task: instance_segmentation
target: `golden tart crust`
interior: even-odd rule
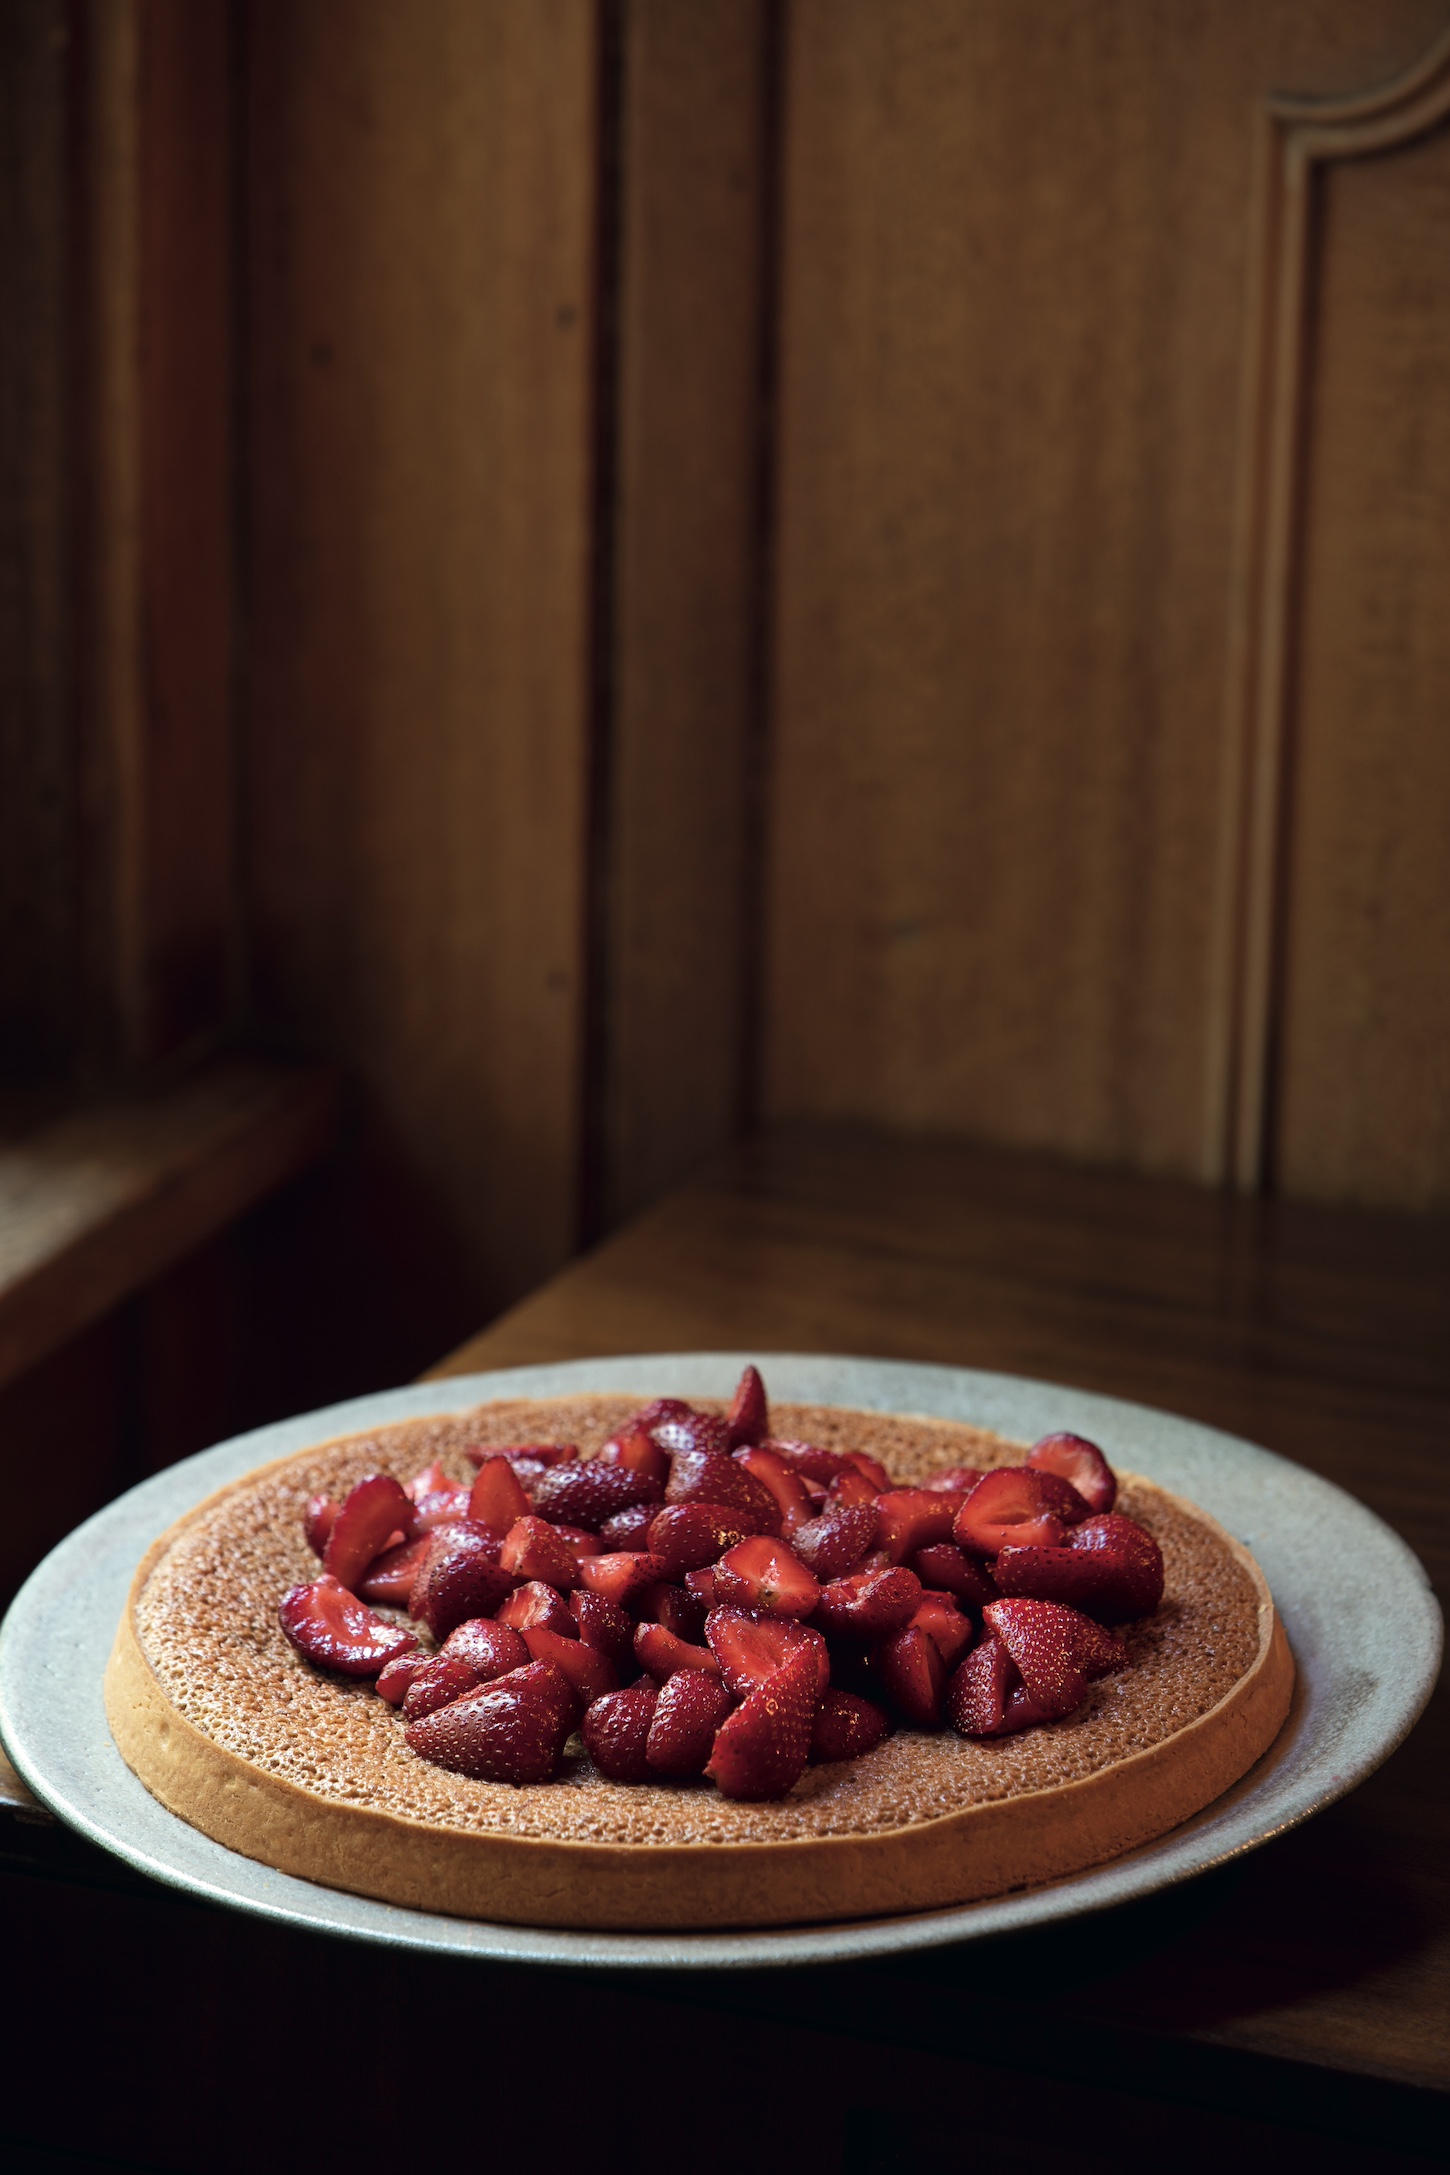
[[[431,1765],[407,1750],[396,1714],[365,1684],[322,1675],[295,1655],[276,1619],[282,1591],[316,1574],[300,1521],[309,1494],[340,1495],[371,1470],[406,1477],[434,1458],[463,1478],[465,1444],[564,1441],[596,1449],[643,1398],[595,1396],[493,1403],[461,1416],[407,1422],[320,1446],[257,1471],[194,1509],[153,1546],[137,1572],[105,1676],[111,1733],[127,1762],[161,1803],[220,1843],[285,1872],[397,1904],[516,1924],[618,1930],[754,1927],[893,1914],[971,1901],[1078,1873],[1159,1837],[1222,1794],[1269,1747],[1289,1710],[1294,1666],[1267,1587],[1252,1557],[1207,1515],[1144,1480],[1121,1474],[1120,1507],[1151,1528],[1164,1551],[1168,1588],[1156,1616],[1126,1630],[1134,1665],[1094,1685],[1085,1706],[1065,1722],[986,1742],[902,1730],[860,1761],[813,1767],[785,1800],[765,1804],[728,1801],[709,1784],[624,1786],[604,1780],[577,1749],[556,1782],[526,1787],[476,1782]],[[775,1434],[872,1451],[904,1485],[943,1465],[1016,1463],[1022,1447],[952,1421],[773,1404]]]

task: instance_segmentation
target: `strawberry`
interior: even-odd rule
[[[759,1371],[752,1365],[747,1365],[741,1376],[726,1418],[728,1445],[731,1450],[759,1444],[768,1436],[768,1415],[765,1388]]]
[[[648,1735],[659,1693],[653,1685],[637,1685],[605,1695],[588,1707],[580,1728],[586,1752],[600,1773],[608,1779],[623,1783],[642,1783],[652,1778],[646,1755]]]
[[[658,1506],[652,1503],[633,1506],[612,1516],[603,1523],[598,1534],[601,1553],[640,1552],[646,1548],[649,1528],[658,1511]]]
[[[1086,1503],[1090,1514],[1101,1515],[1112,1511],[1117,1493],[1116,1478],[1101,1450],[1094,1443],[1072,1433],[1058,1432],[1042,1437],[1028,1453],[1028,1464],[1035,1469],[1060,1476],[1071,1484]]]
[[[876,1498],[875,1507],[878,1523],[877,1544],[893,1563],[902,1563],[919,1548],[950,1540],[957,1505],[951,1497],[922,1488],[890,1489]]]
[[[668,1477],[670,1463],[669,1454],[659,1446],[645,1429],[636,1426],[628,1429],[606,1442],[598,1453],[598,1462],[604,1465],[628,1467],[658,1481],[662,1488]]]
[[[628,1431],[642,1431],[650,1435],[655,1428],[667,1421],[687,1421],[696,1416],[693,1406],[679,1399],[666,1397],[653,1400],[634,1415],[628,1424]]]
[[[527,1665],[530,1655],[518,1630],[486,1618],[472,1618],[455,1627],[443,1642],[441,1654],[464,1659],[473,1670],[477,1682],[489,1681]]]
[[[815,1712],[820,1690],[810,1654],[802,1652],[790,1656],[764,1683],[756,1686],[718,1728],[706,1772],[725,1796],[743,1800],[763,1800],[783,1797],[803,1774],[809,1758]]]
[[[464,1454],[477,1468],[488,1458],[501,1455],[516,1464],[523,1463],[550,1466],[562,1461],[576,1459],[579,1453],[574,1445],[540,1444],[513,1446],[481,1445],[466,1446]]]
[[[980,1469],[955,1466],[935,1471],[919,1484],[929,1492],[939,1492],[958,1496],[968,1494],[983,1476]]]
[[[657,1557],[650,1553],[633,1551],[604,1554],[584,1559],[578,1565],[579,1582],[591,1592],[604,1595],[622,1608],[642,1589],[659,1581],[664,1576],[664,1568]]]
[[[465,1619],[491,1614],[517,1583],[512,1574],[500,1568],[500,1539],[486,1529],[464,1521],[434,1532],[420,1566],[408,1603],[409,1613],[441,1641]]]
[[[1000,1551],[993,1567],[993,1576],[1000,1595],[1034,1598],[1059,1603],[1096,1617],[1105,1605],[1110,1615],[1121,1595],[1125,1561],[1117,1551],[1079,1550],[1068,1546],[1046,1547],[1007,1546]],[[1139,1612],[1130,1605],[1126,1613],[1130,1616]],[[1127,1566],[1127,1575],[1131,1588],[1132,1568]]]
[[[983,1612],[984,1626],[1002,1642],[1019,1672],[1030,1697],[1045,1714],[1055,1718],[1072,1713],[1086,1695],[1087,1676],[1079,1661],[1078,1612],[1051,1602],[1013,1597],[989,1605]]]
[[[625,1670],[632,1658],[634,1626],[622,1608],[602,1594],[580,1588],[570,1593],[567,1603],[577,1625],[581,1642],[604,1654],[620,1672]]]
[[[665,1490],[665,1502],[671,1504],[705,1503],[751,1514],[753,1531],[778,1535],[781,1524],[780,1508],[773,1493],[733,1458],[691,1449],[678,1451],[673,1457],[670,1478]]]
[[[823,1586],[812,1622],[822,1631],[876,1637],[903,1628],[915,1613],[921,1598],[921,1583],[914,1573],[901,1566],[862,1571]]]
[[[1120,1579],[1112,1597],[1111,1614],[1101,1600],[1091,1613],[1108,1622],[1125,1621],[1152,1613],[1163,1599],[1164,1567],[1161,1551],[1150,1533],[1136,1521],[1118,1514],[1094,1515],[1072,1531],[1069,1545],[1073,1550],[1114,1559]]]
[[[641,1623],[635,1630],[633,1646],[635,1657],[642,1668],[660,1684],[680,1670],[691,1670],[717,1676],[721,1675],[720,1664],[711,1649],[687,1642],[660,1623]]]
[[[407,1608],[418,1572],[431,1544],[431,1535],[426,1533],[415,1540],[405,1542],[385,1551],[370,1564],[356,1587],[360,1599]]]
[[[532,1505],[510,1461],[500,1454],[484,1458],[470,1492],[468,1515],[478,1523],[504,1535],[517,1520],[528,1515]]]
[[[323,1572],[314,1582],[289,1589],[278,1609],[283,1631],[299,1655],[318,1665],[352,1677],[376,1677],[386,1664],[418,1645],[415,1636],[376,1614],[330,1574]]]
[[[416,1529],[425,1533],[470,1516],[470,1489],[467,1485],[446,1483],[442,1488],[417,1499],[414,1506],[414,1518]]]
[[[1049,1470],[1038,1470],[1036,1476],[1048,1510],[1068,1529],[1090,1516],[1090,1507],[1076,1488],[1062,1476]]]
[[[723,1418],[691,1410],[686,1415],[669,1417],[655,1424],[649,1431],[656,1443],[674,1458],[682,1454],[728,1456],[731,1447],[727,1424]]]
[[[654,1513],[648,1531],[648,1548],[664,1564],[666,1577],[678,1579],[688,1571],[714,1564],[722,1553],[756,1531],[752,1513],[742,1516],[738,1509],[722,1504],[701,1501],[666,1506]]]
[[[830,1686],[822,1695],[813,1726],[810,1755],[812,1762],[835,1762],[858,1758],[876,1747],[889,1732],[891,1725],[886,1711],[872,1700]]]
[[[663,1492],[660,1480],[652,1474],[624,1465],[581,1460],[558,1464],[543,1474],[532,1489],[534,1510],[538,1515],[554,1522],[572,1524],[596,1531],[609,1517],[636,1504],[661,1501]]]
[[[439,1461],[435,1460],[403,1484],[404,1491],[415,1506],[427,1496],[441,1491],[453,1485]]]
[[[1063,1539],[1063,1526],[1050,1511],[1037,1475],[1026,1467],[1004,1467],[988,1472],[959,1506],[951,1534],[963,1551],[980,1556],[992,1556],[1006,1544],[1057,1545]]]
[[[339,1508],[323,1551],[323,1570],[351,1590],[375,1558],[397,1540],[416,1537],[414,1507],[397,1481],[389,1475],[374,1474],[357,1483]]]
[[[805,1479],[828,1485],[849,1467],[847,1459],[836,1452],[800,1441],[766,1438],[760,1446],[771,1451]]]
[[[942,1694],[947,1674],[940,1651],[928,1631],[908,1626],[890,1635],[875,1652],[872,1662],[878,1677],[905,1719],[919,1729],[939,1728],[942,1717]]]
[[[554,1775],[575,1715],[574,1693],[552,1663],[534,1662],[450,1703],[407,1727],[406,1744],[420,1757],[472,1779],[521,1785],[546,1781]]]
[[[848,1464],[864,1476],[877,1494],[891,1490],[893,1486],[892,1478],[879,1460],[862,1451],[848,1451],[843,1454]]]
[[[828,1502],[832,1504],[858,1506],[873,1505],[880,1492],[866,1476],[853,1466],[848,1465],[829,1485]]]
[[[662,1581],[643,1590],[631,1603],[637,1621],[658,1622],[681,1639],[696,1641],[702,1636],[707,1612],[704,1602],[681,1585]]]
[[[1003,1733],[1009,1692],[1021,1680],[1003,1641],[990,1635],[971,1652],[951,1676],[946,1691],[946,1710],[956,1729],[963,1735],[977,1737]]]
[[[525,1627],[521,1634],[529,1655],[535,1661],[548,1661],[556,1666],[569,1684],[576,1697],[580,1715],[597,1699],[619,1688],[618,1672],[606,1656],[572,1636],[565,1636],[543,1625]]]
[[[581,1562],[545,1519],[532,1515],[519,1518],[504,1537],[500,1552],[500,1566],[522,1581],[541,1581],[566,1591],[581,1583]]]
[[[734,1452],[734,1461],[766,1486],[774,1497],[780,1513],[782,1533],[788,1536],[794,1529],[812,1518],[814,1506],[804,1480],[776,1453],[762,1447],[748,1447]]]
[[[686,1668],[673,1673],[659,1693],[646,1740],[647,1766],[659,1773],[680,1779],[702,1775],[714,1749],[717,1732],[731,1711],[734,1702],[718,1674]]]
[[[948,1671],[952,1670],[971,1644],[974,1636],[973,1624],[962,1612],[953,1596],[948,1593],[927,1591],[922,1594],[920,1605],[911,1620],[910,1627],[924,1631],[932,1638]]]
[[[522,1634],[531,1628],[543,1627],[557,1632],[566,1637],[578,1636],[576,1622],[562,1594],[551,1584],[541,1581],[529,1581],[514,1588],[494,1612],[494,1621]]]
[[[858,1565],[862,1556],[876,1545],[877,1513],[874,1501],[857,1505],[831,1504],[806,1524],[798,1527],[790,1538],[793,1550],[819,1580],[837,1578]]]
[[[813,1614],[821,1592],[816,1579],[785,1542],[756,1535],[727,1550],[715,1567],[714,1594],[717,1605],[744,1608],[771,1615],[801,1619]]]
[[[703,1605],[707,1613],[716,1605],[714,1567],[710,1566],[686,1573],[684,1583],[687,1591]]]
[[[982,1563],[966,1555],[951,1541],[919,1550],[910,1560],[910,1567],[916,1572],[924,1587],[951,1593],[961,1604],[979,1609],[999,1596],[993,1572]]]
[[[809,1651],[815,1661],[818,1690],[823,1692],[830,1681],[830,1653],[820,1633],[789,1618],[759,1618],[735,1608],[723,1606],[712,1611],[706,1623],[706,1637],[728,1688],[742,1697],[766,1682],[799,1651]]]
[[[307,1501],[303,1521],[304,1535],[310,1548],[320,1559],[324,1554],[339,1507],[335,1500],[322,1495],[315,1495]]]
[[[448,1704],[456,1698],[478,1686],[480,1679],[467,1659],[460,1654],[438,1653],[414,1674],[402,1701],[402,1710],[405,1721],[412,1722]]]
[[[375,1690],[389,1705],[401,1706],[413,1678],[435,1658],[416,1645],[411,1651],[399,1655],[385,1665],[376,1679]]]
[[[564,1543],[576,1559],[605,1552],[598,1535],[585,1529],[558,1523],[551,1523],[551,1529],[556,1538]]]

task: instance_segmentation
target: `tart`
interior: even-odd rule
[[[105,1679],[107,1717],[120,1752],[155,1798],[216,1841],[281,1871],[396,1904],[500,1922],[611,1930],[759,1927],[897,1914],[977,1900],[1080,1873],[1163,1836],[1233,1785],[1271,1745],[1290,1708],[1294,1668],[1268,1588],[1252,1556],[1205,1513],[1144,1479],[1121,1473],[1116,1510],[1146,1529],[1164,1559],[1163,1599],[1148,1617],[1116,1626],[1125,1654],[1066,1717],[1004,1736],[901,1726],[858,1759],[817,1758],[781,1796],[731,1795],[706,1780],[611,1781],[573,1736],[552,1780],[485,1780],[419,1756],[398,1713],[369,1681],[312,1667],[281,1628],[278,1601],[318,1574],[303,1523],[316,1499],[341,1500],[372,1474],[406,1481],[427,1465],[440,1485],[465,1483],[490,1447],[567,1442],[589,1459],[638,1416],[637,1399],[598,1395],[494,1402],[462,1415],[397,1424],[328,1443],[263,1468],[204,1502],[158,1539],[136,1572]],[[950,1468],[1022,1468],[1025,1447],[955,1421],[780,1404],[770,1410],[772,1437],[878,1460],[896,1489],[919,1487]],[[406,1646],[407,1615],[382,1609]]]

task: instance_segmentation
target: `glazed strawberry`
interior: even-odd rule
[[[448,1704],[466,1692],[476,1688],[481,1681],[468,1661],[458,1654],[440,1654],[434,1656],[414,1674],[401,1704],[405,1721],[411,1722]]]
[[[595,1531],[612,1515],[641,1503],[661,1501],[663,1492],[660,1481],[652,1474],[624,1465],[608,1465],[596,1460],[560,1463],[543,1474],[532,1489],[534,1512],[554,1522],[571,1524]]]
[[[681,1585],[662,1581],[640,1591],[630,1604],[637,1621],[658,1622],[681,1639],[696,1641],[703,1637],[704,1625],[708,1611],[703,1601]]]
[[[586,1710],[580,1729],[586,1751],[600,1773],[612,1781],[635,1784],[652,1779],[645,1752],[658,1694],[654,1685],[638,1685],[604,1695]]]
[[[316,1665],[353,1677],[376,1677],[385,1665],[418,1644],[414,1635],[377,1615],[330,1574],[324,1572],[310,1584],[295,1586],[285,1595],[278,1610],[282,1629],[297,1652]]]
[[[628,1424],[628,1430],[649,1433],[666,1421],[687,1421],[696,1416],[694,1408],[688,1402],[675,1398],[664,1397],[653,1400],[634,1415]]]
[[[874,1638],[905,1627],[919,1606],[922,1591],[919,1579],[904,1567],[888,1567],[858,1572],[823,1586],[812,1622],[822,1631]]]
[[[567,1637],[577,1636],[577,1625],[564,1597],[553,1585],[542,1581],[529,1581],[514,1588],[494,1612],[494,1621],[523,1634],[533,1628],[543,1627]]]
[[[323,1570],[351,1590],[377,1556],[396,1541],[416,1536],[414,1507],[395,1478],[375,1473],[356,1484],[338,1510],[323,1555]]]
[[[828,1499],[832,1504],[847,1505],[873,1505],[880,1492],[867,1477],[852,1465],[848,1465],[829,1485]]]
[[[669,1473],[670,1457],[653,1439],[646,1429],[634,1426],[607,1441],[598,1453],[598,1463],[605,1465],[619,1465],[642,1473],[664,1485]]]
[[[581,1561],[543,1518],[531,1515],[520,1518],[509,1530],[502,1543],[499,1560],[502,1568],[523,1581],[543,1581],[565,1592],[581,1582]]]
[[[623,1609],[604,1595],[582,1588],[574,1591],[568,1596],[568,1605],[577,1625],[580,1641],[605,1655],[623,1673],[632,1659],[634,1625]]]
[[[686,1573],[684,1583],[687,1591],[701,1602],[707,1613],[716,1605],[714,1566],[710,1566]]]
[[[471,1492],[468,1485],[445,1483],[443,1487],[417,1499],[414,1506],[414,1519],[417,1530],[423,1533],[434,1531],[443,1526],[469,1517]]]
[[[972,1489],[983,1476],[980,1469],[955,1466],[935,1471],[919,1484],[926,1490],[960,1496],[970,1493]]]
[[[1070,1483],[1086,1503],[1090,1514],[1097,1515],[1111,1512],[1116,1499],[1117,1485],[1115,1476],[1101,1450],[1094,1443],[1072,1433],[1060,1432],[1042,1437],[1030,1450],[1027,1463],[1033,1468],[1058,1475]]]
[[[400,1707],[414,1677],[435,1658],[416,1645],[411,1651],[397,1656],[383,1667],[375,1681],[375,1690],[390,1705]]]
[[[733,1458],[691,1449],[677,1452],[673,1458],[670,1478],[664,1493],[667,1504],[705,1503],[751,1514],[754,1531],[778,1535],[781,1523],[780,1509],[772,1492]]]
[[[339,1506],[334,1499],[321,1495],[315,1495],[308,1500],[303,1517],[304,1534],[310,1549],[320,1558],[324,1555]]]
[[[983,1611],[984,1626],[999,1639],[1008,1652],[1034,1702],[1053,1719],[1073,1712],[1086,1696],[1087,1678],[1079,1659],[1078,1612],[1050,1602],[1014,1597],[991,1604]]]
[[[477,1682],[490,1681],[527,1665],[530,1655],[519,1632],[515,1629],[486,1618],[474,1618],[465,1621],[449,1633],[440,1650],[442,1654],[462,1659],[473,1669]]]
[[[688,1571],[714,1564],[723,1552],[756,1532],[753,1515],[723,1504],[702,1501],[667,1506],[654,1513],[648,1531],[648,1548],[665,1567],[665,1577],[679,1579]]]
[[[911,1620],[910,1627],[924,1631],[932,1638],[948,1671],[953,1669],[971,1644],[974,1636],[974,1627],[949,1593],[927,1591],[922,1594],[920,1605]]]
[[[499,1565],[500,1538],[485,1528],[462,1521],[434,1533],[415,1580],[408,1605],[411,1616],[422,1622],[440,1643],[459,1624],[470,1618],[492,1614],[517,1581]]]
[[[816,1669],[818,1690],[823,1692],[830,1680],[830,1653],[819,1632],[788,1618],[759,1618],[735,1608],[722,1606],[712,1611],[706,1623],[706,1637],[728,1687],[742,1697],[766,1682],[800,1650],[811,1653]]]
[[[599,1530],[600,1553],[642,1552],[647,1546],[647,1534],[658,1509],[656,1504],[640,1504],[617,1513],[605,1521]]]
[[[598,1535],[584,1529],[551,1521],[551,1532],[566,1545],[577,1560],[587,1555],[595,1555],[605,1552]]]
[[[657,1444],[675,1458],[681,1455],[699,1455],[728,1456],[731,1447],[727,1424],[723,1418],[690,1410],[686,1414],[667,1418],[655,1424],[650,1431]]]
[[[827,1485],[849,1468],[847,1459],[837,1452],[801,1441],[766,1438],[760,1446],[773,1452],[804,1478]]]
[[[416,1755],[475,1780],[528,1785],[549,1780],[555,1772],[573,1720],[575,1702],[571,1690],[551,1663],[539,1661],[462,1697],[407,1727],[406,1742]]]
[[[868,1453],[853,1450],[843,1453],[847,1464],[862,1474],[870,1483],[877,1494],[888,1491],[893,1487],[893,1481],[883,1464]]]
[[[525,1464],[547,1467],[562,1461],[576,1459],[578,1455],[577,1447],[570,1445],[541,1443],[515,1446],[473,1445],[465,1448],[464,1454],[475,1467],[481,1467],[484,1461],[494,1456],[503,1456],[516,1465]]]
[[[804,1480],[776,1453],[763,1447],[748,1447],[734,1453],[735,1461],[766,1487],[775,1498],[780,1515],[782,1533],[788,1537],[795,1528],[809,1520],[813,1514],[814,1506]]]
[[[664,1567],[656,1556],[646,1551],[610,1553],[584,1559],[578,1566],[579,1580],[590,1592],[602,1594],[623,1608],[641,1590],[659,1581],[664,1575]]]
[[[435,1460],[403,1484],[404,1491],[415,1506],[427,1496],[436,1493],[453,1485],[440,1462]]]
[[[809,1653],[791,1655],[764,1683],[755,1687],[718,1729],[706,1772],[725,1796],[749,1802],[783,1797],[805,1771],[810,1751],[814,1718],[820,1689]]]
[[[973,1737],[991,1736],[1003,1733],[1009,1691],[1021,1679],[1005,1646],[998,1638],[990,1635],[971,1652],[951,1676],[946,1691],[945,1704],[949,1717],[960,1734]]]
[[[810,1757],[813,1762],[837,1762],[857,1758],[874,1749],[889,1734],[890,1722],[884,1709],[871,1700],[830,1686],[822,1695],[813,1726]]]
[[[820,1581],[837,1578],[857,1566],[863,1556],[877,1545],[877,1513],[874,1501],[858,1505],[831,1504],[806,1524],[795,1529],[790,1542],[797,1555]]]
[[[910,1560],[910,1566],[917,1574],[925,1588],[949,1592],[964,1605],[979,1609],[988,1602],[997,1598],[999,1591],[992,1571],[976,1559],[966,1556],[954,1543],[948,1542],[921,1549]]]
[[[1136,1587],[1132,1565],[1117,1551],[1079,1550],[1066,1546],[1044,1548],[1007,1546],[1000,1551],[992,1570],[999,1594],[1052,1601],[1097,1617],[1105,1608],[1112,1620],[1125,1620],[1141,1612],[1131,1603]],[[1119,1602],[1126,1602],[1126,1610],[1117,1610]]]
[[[586,1646],[576,1637],[566,1636],[541,1625],[524,1628],[522,1636],[530,1657],[536,1661],[548,1661],[558,1668],[576,1695],[579,1716],[597,1699],[619,1688],[618,1672],[608,1658],[594,1648]]]
[[[960,1505],[951,1532],[959,1547],[978,1556],[994,1556],[1003,1545],[1014,1544],[1051,1546],[1061,1543],[1065,1533],[1061,1523],[1047,1508],[1046,1494],[1035,1473],[1024,1467],[1005,1467],[988,1472]]]
[[[510,1461],[499,1454],[485,1459],[480,1466],[470,1494],[468,1515],[476,1522],[502,1534],[507,1533],[517,1520],[530,1514],[530,1501]]]
[[[1077,1489],[1058,1473],[1043,1469],[1035,1473],[1049,1512],[1058,1518],[1065,1527],[1070,1528],[1080,1523],[1090,1515],[1090,1507]]]
[[[425,1533],[416,1540],[405,1542],[385,1551],[370,1564],[357,1586],[358,1597],[368,1602],[407,1607],[419,1570],[431,1544],[431,1535]]]
[[[731,1450],[762,1443],[768,1435],[768,1418],[766,1394],[761,1375],[753,1365],[747,1365],[741,1376],[726,1418],[728,1445]]]
[[[927,1631],[909,1626],[890,1635],[873,1654],[873,1666],[883,1686],[905,1719],[919,1729],[939,1728],[942,1717],[942,1696],[947,1674],[938,1646]]]
[[[727,1550],[715,1567],[714,1591],[717,1604],[754,1610],[774,1616],[802,1619],[812,1614],[820,1597],[820,1588],[815,1578],[784,1540],[773,1540],[765,1536],[755,1536]]]
[[[922,1489],[889,1489],[874,1500],[878,1523],[876,1545],[883,1549],[892,1563],[902,1563],[919,1548],[950,1540],[957,1503],[943,1493]]]
[[[685,1778],[702,1775],[714,1749],[717,1732],[733,1708],[733,1699],[718,1675],[690,1668],[675,1672],[659,1692],[646,1741],[646,1764],[662,1776]]]
[[[721,1674],[720,1665],[711,1649],[687,1641],[657,1622],[641,1623],[635,1630],[633,1645],[634,1655],[640,1666],[660,1684],[680,1670],[685,1669],[717,1676]]]
[[[1096,1515],[1073,1530],[1069,1544],[1073,1550],[1113,1559],[1119,1567],[1120,1582],[1114,1596],[1111,1614],[1101,1603],[1091,1612],[1106,1622],[1126,1621],[1152,1613],[1163,1599],[1164,1567],[1161,1551],[1152,1535],[1136,1521],[1118,1514]]]

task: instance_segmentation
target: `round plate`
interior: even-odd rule
[[[1294,1709],[1274,1746],[1238,1785],[1164,1840],[1067,1881],[979,1903],[898,1918],[755,1932],[605,1934],[498,1925],[411,1911],[276,1873],[219,1845],[163,1809],[119,1758],[104,1719],[101,1677],[135,1566],[151,1542],[206,1495],[268,1461],[340,1435],[505,1397],[562,1395],[587,1390],[727,1398],[749,1354],[698,1353],[598,1359],[444,1379],[350,1401],[240,1436],[145,1481],[71,1534],[29,1578],[0,1629],[0,1734],[20,1775],[61,1820],[143,1872],[194,1895],[295,1925],[382,1944],[519,1962],[676,1969],[825,1963],[960,1942],[1107,1908],[1193,1876],[1263,1843],[1348,1792],[1388,1756],[1412,1727],[1436,1680],[1441,1646],[1441,1616],[1418,1560],[1385,1524],[1343,1491],[1282,1458],[1206,1427],[1091,1393],[984,1372],[823,1356],[765,1355],[769,1391],[776,1399],[962,1419],[1026,1442],[1060,1428],[1099,1440],[1112,1462],[1145,1474],[1207,1509],[1256,1554],[1274,1592],[1299,1669]]]

